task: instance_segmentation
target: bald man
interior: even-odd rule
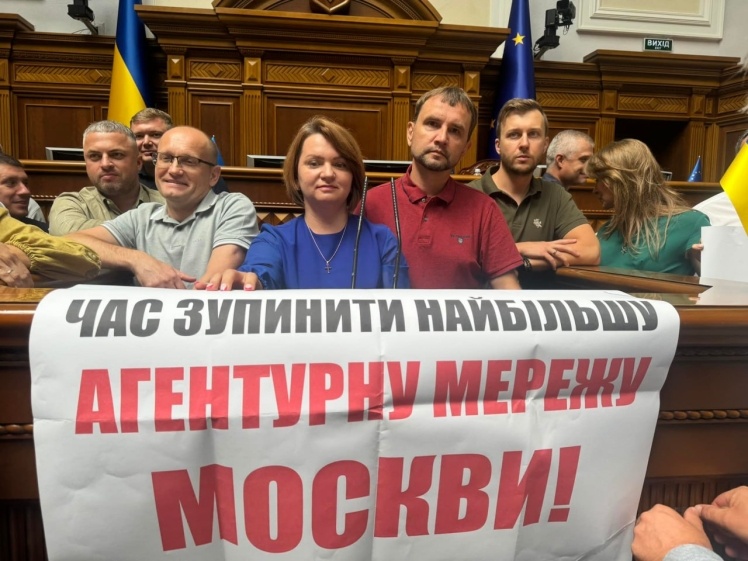
[[[241,193],[215,193],[211,190],[220,176],[220,166],[216,165],[217,148],[203,132],[195,128],[180,126],[163,133],[154,159],[156,185],[166,204],[144,204],[99,226],[69,236],[93,249],[100,255],[104,267],[129,269],[140,285],[187,289],[197,280],[207,280],[214,274],[238,267],[243,261],[248,247],[258,232],[256,213],[252,202]]]

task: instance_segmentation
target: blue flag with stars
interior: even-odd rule
[[[530,24],[529,0],[513,0],[508,25],[510,29],[510,36],[505,42],[499,80],[499,86],[496,93],[492,124],[489,138],[488,157],[496,159],[498,155],[495,145],[496,137],[495,125],[500,110],[506,101],[513,98],[535,98],[535,89],[533,47]]]
[[[702,182],[702,163],[701,156],[698,156],[697,161],[692,170],[688,178],[688,182]]]

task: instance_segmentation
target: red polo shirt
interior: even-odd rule
[[[412,182],[409,168],[405,175],[395,182],[402,238],[402,249],[408,263],[410,280],[412,288],[486,288],[489,281],[515,269],[523,263],[504,218],[491,198],[450,178],[442,191],[437,196],[429,197]],[[390,184],[384,184],[367,191],[365,215],[370,221],[387,225],[395,233],[392,198]]]

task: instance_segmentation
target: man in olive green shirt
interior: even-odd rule
[[[147,188],[139,183],[138,173],[142,162],[134,134],[128,127],[112,121],[100,121],[90,125],[83,133],[83,148],[87,174],[94,186],[86,187],[78,192],[66,192],[58,196],[52,206],[49,217],[50,233],[57,235],[63,235],[94,227],[146,202],[164,203],[163,197],[157,191]]]
[[[49,235],[38,228],[21,222],[11,217],[7,209],[0,207],[0,286],[21,287],[33,287],[33,274],[45,280],[82,280],[94,278],[100,270],[100,259],[94,251],[79,243]]]

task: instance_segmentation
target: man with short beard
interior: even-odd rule
[[[414,120],[408,123],[407,136],[413,159],[405,175],[397,180],[395,186],[401,231],[402,250],[408,262],[410,282],[413,288],[478,288],[519,289],[516,270],[523,262],[516,250],[505,220],[490,198],[450,178],[454,167],[468,149],[477,119],[475,106],[463,90],[454,86],[428,91],[416,102]],[[391,188],[388,183],[371,190],[367,195],[364,214],[370,221],[387,225],[396,234]]]
[[[99,121],[88,126],[83,134],[83,148],[87,174],[94,186],[86,187],[78,192],[64,192],[56,198],[50,211],[50,234],[63,235],[100,225],[117,216],[146,202],[164,203],[164,199],[159,193],[140,184],[138,174],[141,164],[141,159],[133,132],[128,127],[113,121]]]
[[[554,269],[571,265],[598,265],[600,257],[600,247],[594,231],[567,191],[560,184],[534,178],[533,173],[544,157],[548,146],[548,120],[541,106],[536,100],[515,98],[506,102],[498,115],[496,147],[502,163],[489,169],[482,178],[471,182],[470,186],[483,191],[496,201],[508,223],[517,247],[524,260],[524,272]],[[522,274],[522,282],[531,277]]]

